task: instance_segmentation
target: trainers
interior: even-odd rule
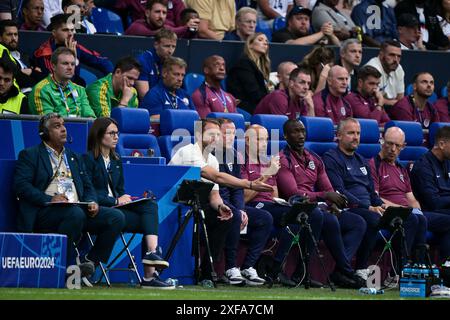
[[[357,289],[361,288],[360,284],[353,279],[349,277],[338,271],[334,271],[330,276],[330,280],[336,285],[342,288]]]
[[[162,258],[155,252],[149,252],[143,257],[142,262],[143,264],[156,267],[161,269],[170,267],[169,266],[169,263]]]
[[[370,274],[370,270],[368,269],[359,269],[355,271],[355,274],[364,280],[367,281],[368,278]]]
[[[277,277],[278,282],[282,285],[288,287],[294,287],[298,284],[297,283],[290,279],[284,272],[280,272]]]
[[[142,279],[141,286],[141,288],[146,289],[153,289],[170,290],[175,289],[175,286],[167,283],[155,277],[154,279],[148,280]]]
[[[233,285],[239,285],[246,281],[247,280],[243,278],[241,274],[241,272],[238,267],[234,267],[227,270],[226,271],[224,275],[224,279],[226,283]]]
[[[265,280],[259,277],[256,270],[252,267],[249,267],[249,268],[242,270],[241,273],[242,277],[245,278],[245,281],[247,285],[254,286],[263,285],[265,282]]]
[[[391,276],[389,273],[383,283],[385,287],[395,289],[393,288],[398,288],[399,283],[399,279],[400,279],[399,275]]]

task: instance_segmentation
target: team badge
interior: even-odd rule
[[[187,98],[183,98],[183,100],[182,100],[185,105],[188,106],[189,104],[189,99]]]
[[[366,167],[360,167],[361,172],[365,175],[367,175],[367,171]]]
[[[254,208],[258,209],[262,209],[264,207],[264,203],[260,202],[256,205],[256,207]]]
[[[341,107],[340,111],[341,111],[342,116],[345,116],[346,114],[346,112],[345,107]]]
[[[314,161],[311,160],[308,165],[308,166],[311,170],[315,170],[315,165]]]
[[[233,169],[233,164],[231,163],[226,164],[228,165],[229,171],[232,171]]]
[[[430,120],[428,119],[424,119],[424,124],[423,122],[424,127],[428,128],[430,123]]]
[[[399,179],[400,177],[400,179],[404,184],[405,180],[404,182],[404,178],[403,174],[400,174]]]

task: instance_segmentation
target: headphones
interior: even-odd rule
[[[48,121],[53,118],[56,117],[60,117],[59,114],[55,113],[48,113],[40,118],[38,130],[40,138],[44,141],[48,141],[50,137],[49,135],[49,131],[47,127]]]

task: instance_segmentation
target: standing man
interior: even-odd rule
[[[14,178],[14,190],[19,200],[18,231],[23,232],[54,232],[67,235],[68,257],[68,263],[75,252],[74,246],[80,239],[83,231],[91,232],[97,235],[94,247],[89,252],[86,256],[82,257],[80,267],[83,277],[88,277],[94,273],[96,267],[100,262],[107,263],[117,237],[125,226],[125,217],[120,211],[112,208],[99,207],[95,191],[87,174],[81,157],[63,145],[67,142],[67,133],[63,119],[58,113],[50,113],[41,118],[39,124],[39,132],[42,142],[38,145],[21,151],[17,160]],[[52,203],[74,203],[79,202],[89,202],[88,206],[74,205],[52,205]]]
[[[192,93],[192,100],[201,119],[204,119],[211,112],[223,112],[236,113],[236,100],[232,95],[221,88],[221,82],[226,78],[226,70],[225,61],[222,56],[214,55],[205,59],[203,66],[203,70],[205,77],[205,82],[197,89]]]
[[[8,59],[2,58],[0,61],[0,113],[5,114],[28,114],[28,104],[26,96],[14,85],[14,81],[15,77],[14,74],[16,70],[16,66],[13,62]]]
[[[341,46],[340,51],[340,60],[338,64],[342,66],[346,69],[349,74],[350,80],[348,84],[348,88],[349,92],[356,90],[357,84],[357,76],[358,68],[361,62],[362,58],[362,45],[357,39],[351,38],[344,41]]]
[[[53,72],[35,86],[29,96],[29,109],[31,113],[41,115],[55,112],[63,116],[80,117],[90,117],[95,118],[95,114],[90,105],[84,88],[74,83],[70,80],[73,76],[75,71],[75,54],[71,49],[64,47],[59,47],[52,55],[51,61]]]
[[[109,117],[111,113],[112,108],[117,107],[127,107],[138,108],[138,102],[137,93],[134,87],[135,81],[139,78],[140,70],[140,65],[137,60],[132,57],[125,57],[118,61],[112,74],[107,75],[107,76],[96,81],[87,87],[86,90],[89,102],[97,117]]]

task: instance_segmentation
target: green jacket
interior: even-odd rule
[[[97,117],[110,117],[111,109],[118,106],[122,97],[122,91],[117,98],[114,94],[112,82],[112,75],[111,73],[106,76],[97,80],[91,84],[86,88],[86,92],[88,96],[89,101]],[[132,88],[133,92],[133,96],[128,103],[128,107],[138,108],[138,102],[137,93],[136,89]]]
[[[65,88],[59,87],[53,79],[51,75],[49,75],[33,87],[28,99],[30,113],[41,115],[55,112],[63,116],[91,117],[96,118],[95,114],[90,105],[84,88],[70,81]]]

